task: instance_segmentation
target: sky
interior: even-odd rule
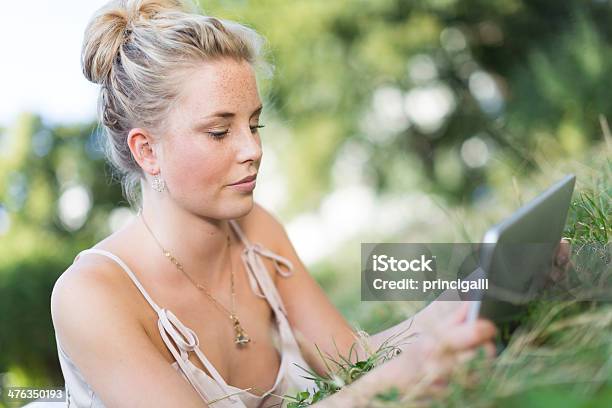
[[[69,123],[90,121],[95,118],[97,94],[98,86],[87,81],[80,71],[80,52],[84,29],[90,17],[107,0],[54,0],[27,0],[25,1],[4,1],[2,5],[2,17],[0,27],[0,127],[9,126],[20,112],[29,111],[40,113],[50,123]]]

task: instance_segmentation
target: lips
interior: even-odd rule
[[[234,183],[230,184],[231,185],[235,185],[249,182],[256,179],[257,173],[254,174],[249,176],[248,176]]]

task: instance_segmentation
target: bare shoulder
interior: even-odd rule
[[[154,345],[134,310],[134,296],[128,296],[129,286],[125,282],[126,276],[113,261],[97,256],[88,256],[80,259],[63,273],[54,285],[51,300],[51,309],[54,328],[63,349],[72,360],[87,383],[94,389],[106,406],[128,407],[160,406],[202,407],[203,403],[195,391],[176,371]]]
[[[87,299],[89,295],[96,294],[98,296],[104,293],[104,287],[109,287],[112,283],[104,263],[99,260],[92,260],[87,257],[87,259],[81,259],[77,262],[73,263],[67,270],[62,273],[55,283],[53,289],[51,298],[52,312],[57,310],[57,308],[65,308],[69,303],[77,301],[83,298]]]
[[[122,313],[123,319],[133,318],[134,322],[139,321],[134,310],[133,299],[129,296],[126,286],[126,276],[115,262],[100,256],[83,256],[69,267],[58,279],[54,285],[51,296],[51,313],[54,326],[59,337],[70,337],[74,330],[80,331],[79,324],[89,321],[107,318]]]
[[[96,318],[99,314],[122,309],[126,318],[139,318],[139,297],[135,295],[137,289],[131,282],[129,277],[118,263],[106,256],[93,253],[86,253],[80,255],[58,279],[55,283],[51,298],[51,307],[53,322],[57,329],[62,331],[67,319],[77,319],[79,313],[93,313],[92,318]],[[108,236],[92,247],[96,249],[108,251],[129,263],[129,258],[125,258],[126,243],[134,242],[134,235],[130,232],[131,228],[127,227]]]
[[[61,274],[55,283],[51,295],[51,316],[56,333],[62,344],[66,349],[71,348],[73,341],[80,344],[80,338],[85,334],[83,324],[88,329],[95,329],[89,323],[93,321],[121,321],[128,325],[133,325],[138,328],[144,328],[143,317],[140,313],[142,306],[139,302],[140,298],[134,294],[136,289],[123,269],[113,260],[99,254],[83,254]]]

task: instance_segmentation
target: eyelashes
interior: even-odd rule
[[[213,139],[220,140],[225,138],[225,136],[229,134],[229,128],[228,130],[215,132],[207,132]],[[251,131],[253,134],[258,133],[258,129],[265,127],[265,125],[255,125],[257,126],[252,126],[250,127]]]
[[[221,132],[206,132],[214,139],[222,139],[230,132],[228,131],[225,131]]]

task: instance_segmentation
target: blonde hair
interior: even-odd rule
[[[178,0],[118,0],[110,2],[95,13],[86,27],[82,49],[82,70],[88,80],[101,86],[98,104],[99,121],[104,131],[104,149],[107,158],[119,175],[125,197],[132,206],[139,205],[138,185],[144,173],[132,155],[127,143],[127,134],[133,127],[142,127],[153,130],[161,129],[164,116],[169,113],[177,99],[182,78],[181,74],[198,63],[227,57],[240,61],[247,61],[258,71],[270,75],[274,67],[263,59],[265,39],[252,29],[238,23],[200,14],[194,5]]]

